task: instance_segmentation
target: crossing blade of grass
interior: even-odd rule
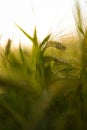
[[[27,36],[25,37],[28,37],[33,43],[33,38],[26,32],[18,25],[16,23],[16,25],[21,31],[22,32]]]
[[[1,74],[0,79],[0,85],[4,87],[6,87],[6,89],[10,89],[8,88],[12,89],[16,88],[25,90],[30,91],[31,91],[31,93],[36,91],[34,89],[29,86],[32,86],[28,83],[25,82],[27,81],[21,81],[14,78],[15,79],[10,79],[5,76],[2,76]],[[16,83],[15,81],[16,79]],[[33,81],[32,80],[32,82],[33,82]],[[31,82],[31,84],[32,84],[32,83]]]
[[[45,43],[50,39],[51,35],[50,33],[49,35],[47,35],[41,43],[40,45],[40,49],[45,45],[43,44],[47,44]]]

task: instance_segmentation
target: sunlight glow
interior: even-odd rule
[[[36,26],[39,39],[41,40],[49,33],[54,30],[54,31],[57,30],[58,26],[60,26],[61,29],[66,28],[70,26],[73,20],[72,15],[73,0],[36,0],[0,0],[0,34],[2,34],[2,40],[1,38],[2,44],[3,44],[5,40],[9,38],[13,39],[15,44],[18,44],[19,40],[20,40],[25,43],[28,43],[29,41],[15,25],[14,22],[21,26],[21,27],[31,35],[33,35],[34,26]],[[63,20],[62,24],[59,22],[62,20],[63,18]]]

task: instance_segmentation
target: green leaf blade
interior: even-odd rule
[[[31,40],[33,43],[33,38],[26,32],[18,25],[16,23],[16,26],[20,29],[23,34],[25,34],[25,36]]]
[[[48,41],[51,35],[52,34],[50,34],[46,36],[40,45],[40,48]]]

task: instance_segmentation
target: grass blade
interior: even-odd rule
[[[18,25],[16,23],[16,25],[26,36],[27,37],[33,42],[33,38],[26,32]]]
[[[48,41],[51,35],[52,34],[50,34],[46,36],[40,45],[40,48]]]
[[[6,45],[5,51],[5,55],[8,56],[10,52],[11,45],[11,41],[12,42],[9,38],[8,41]]]
[[[38,40],[37,35],[36,26],[34,30],[33,42],[37,47],[38,45]]]

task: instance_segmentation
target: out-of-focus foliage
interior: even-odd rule
[[[24,49],[20,43],[18,49],[11,49],[12,44],[12,40],[8,39],[5,49],[0,48],[0,130],[58,130],[86,130],[87,128],[87,88],[86,78],[87,78],[87,50],[86,46],[87,42],[87,32],[86,23],[83,28],[83,19],[78,0],[75,4],[76,6],[74,15],[78,34],[79,38],[77,37],[72,38],[70,37],[66,40],[62,42],[53,40],[51,36],[53,34],[48,34],[40,44],[38,38],[36,28],[34,30],[34,34],[35,35],[31,36],[24,31],[21,27],[17,25],[18,28],[31,40],[33,45],[31,50],[27,49]]]

